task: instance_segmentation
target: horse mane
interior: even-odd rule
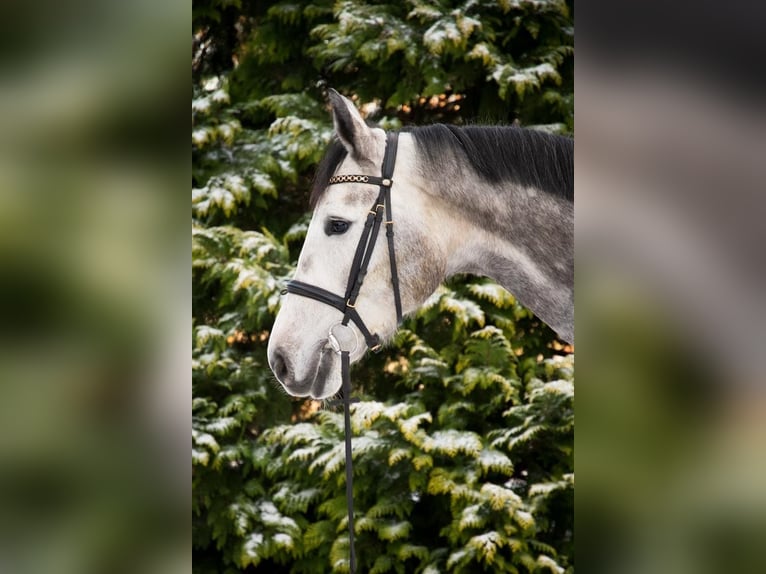
[[[437,167],[445,164],[445,157],[463,161],[470,166],[478,178],[493,184],[508,182],[536,188],[571,202],[574,200],[574,168],[573,163],[574,143],[572,139],[531,129],[509,126],[460,126],[436,124],[426,126],[408,127],[401,130],[412,135],[418,152],[430,166]],[[329,179],[347,155],[346,149],[336,138],[330,145],[316,172],[311,193],[310,204],[313,209],[326,189]]]
[[[419,153],[433,166],[443,165],[446,157],[453,157],[470,165],[478,178],[493,184],[508,182],[536,188],[572,201],[574,197],[573,139],[536,130],[509,126],[461,126],[434,124],[405,130],[413,136]]]

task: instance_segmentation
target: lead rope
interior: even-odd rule
[[[351,399],[350,370],[350,351],[341,351],[342,396],[341,400],[329,401],[331,406],[342,404],[344,411],[344,429],[346,480],[346,490],[350,555],[350,574],[356,574],[356,565],[353,496],[352,436],[352,430],[350,418],[350,405],[359,399]]]
[[[352,433],[350,417],[351,392],[350,377],[350,357],[348,351],[343,351],[341,355],[342,386],[343,394],[345,447],[346,465],[346,489],[350,553],[350,570],[351,574],[356,574],[356,563],[354,531],[353,486],[352,447],[351,441],[352,437]]]

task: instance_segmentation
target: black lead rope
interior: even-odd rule
[[[390,192],[398,145],[398,133],[388,133],[380,177],[363,175],[343,175],[331,177],[327,185],[343,183],[359,183],[377,185],[380,191],[375,203],[369,211],[350,269],[345,295],[341,297],[317,286],[294,280],[287,281],[286,292],[320,301],[333,307],[344,313],[340,324],[348,328],[349,321],[353,322],[361,332],[369,349],[375,351],[380,350],[380,340],[377,334],[370,332],[354,306],[364,280],[381,227],[385,225],[388,246],[392,285],[397,324],[401,322],[402,310],[394,246],[394,235]],[[356,562],[354,529],[352,447],[352,431],[350,417],[350,404],[357,401],[351,399],[350,369],[350,353],[355,350],[342,349],[332,332],[337,323],[330,330],[328,337],[335,350],[341,354],[342,400],[329,402],[331,405],[342,404],[344,409],[344,429],[346,468],[346,494],[347,500],[351,574],[356,574]]]
[[[329,402],[330,406],[342,405],[344,410],[344,431],[345,453],[346,488],[350,557],[350,574],[356,574],[355,534],[354,529],[353,488],[352,445],[352,430],[350,418],[350,405],[359,401],[351,398],[350,371],[350,353],[342,350],[341,355],[342,399]]]
[[[358,400],[351,400],[350,369],[350,357],[348,351],[342,351],[341,356],[342,386],[342,403],[344,410],[344,430],[346,469],[346,490],[350,555],[350,574],[356,574],[356,567],[353,496],[352,436],[352,431],[350,417],[350,404]]]

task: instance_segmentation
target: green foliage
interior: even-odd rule
[[[278,386],[266,364],[266,344],[285,280],[290,276],[307,225],[307,192],[314,168],[331,136],[331,124],[320,89],[327,84],[357,97],[383,126],[440,121],[519,121],[572,130],[572,11],[561,1],[468,0],[262,2],[207,0],[193,3],[192,176],[192,255],[193,311],[192,340],[193,419],[192,438],[194,571],[200,573],[253,571],[275,573],[348,572],[348,560],[342,415],[312,402],[290,399]],[[561,572],[573,570],[573,363],[551,331],[502,288],[484,279],[461,277],[440,288],[380,354],[366,358],[352,373],[356,393],[364,399],[352,407],[357,549],[360,572]]]

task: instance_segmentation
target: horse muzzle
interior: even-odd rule
[[[268,360],[270,368],[287,393],[297,397],[311,397],[315,399],[324,399],[337,393],[340,386],[340,378],[332,376],[336,370],[336,355],[331,349],[328,344],[324,342],[312,355],[315,359],[309,366],[305,375],[301,377],[297,376],[295,368],[290,359],[291,355],[278,347],[269,349]]]

